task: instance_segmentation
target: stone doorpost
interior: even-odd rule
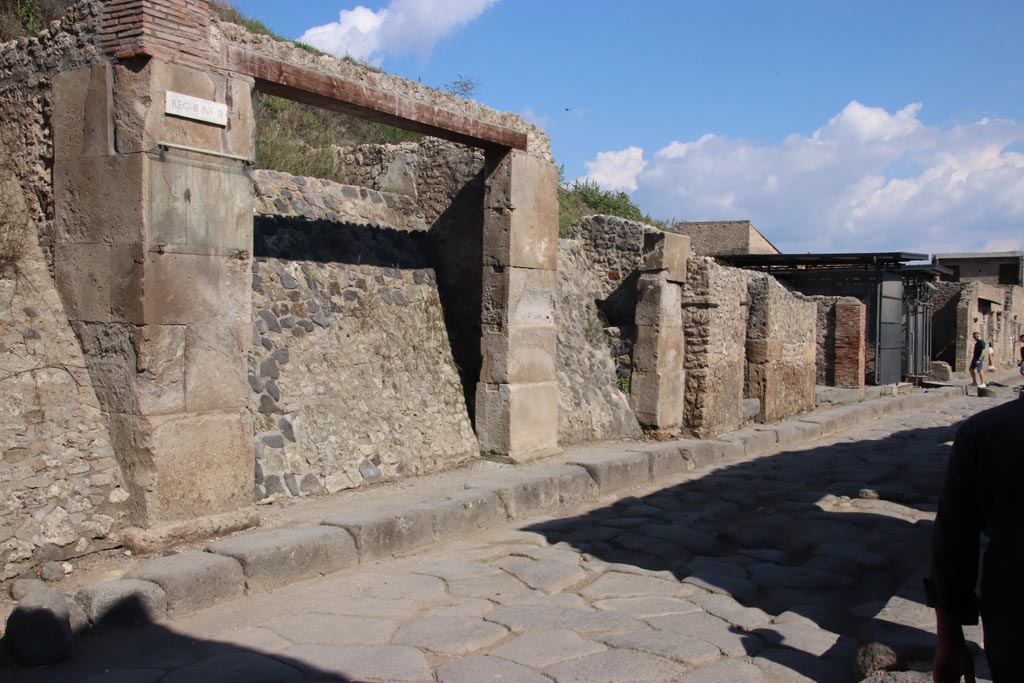
[[[252,80],[153,57],[137,57],[61,73],[55,78],[53,115],[56,230],[54,257],[57,282],[84,351],[97,392],[109,418],[113,443],[125,476],[135,530],[126,533],[126,543],[144,551],[170,541],[246,526],[259,522],[253,507],[252,425],[247,406],[245,359],[251,332],[251,256],[253,199],[246,161],[253,156]]]
[[[476,429],[482,452],[522,462],[557,451],[558,419],[555,306],[557,290],[557,243],[558,233],[557,170],[551,162],[517,150],[487,151],[484,232],[483,239],[482,368],[476,394]]]
[[[648,429],[669,432],[679,429],[683,420],[685,387],[682,289],[686,281],[690,242],[690,237],[667,232],[645,233],[642,272],[637,283],[637,301],[635,316],[637,334],[633,352],[633,367],[630,383],[630,392],[634,410],[640,423]]]

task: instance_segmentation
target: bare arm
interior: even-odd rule
[[[962,677],[967,683],[976,683],[973,660],[965,642],[962,627],[959,622],[940,608],[936,608],[936,615],[938,643],[933,665],[933,683],[959,683]]]

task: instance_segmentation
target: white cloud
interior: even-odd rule
[[[654,152],[646,162],[639,148],[599,153],[587,166],[589,177],[608,189],[628,189],[641,207],[655,216],[685,220],[749,219],[785,252],[900,250],[931,252],[991,249],[1024,249],[1024,155],[1015,150],[1024,139],[1024,125],[1010,120],[983,119],[973,123],[948,127],[926,126],[917,118],[922,105],[914,103],[893,114],[853,101],[810,136],[792,134],[776,145],[763,145],[716,135],[705,135],[693,141],[675,141]]]
[[[387,6],[376,12],[362,6],[349,10],[340,10],[339,21],[309,29],[300,37],[301,41],[338,56],[348,56],[378,65],[386,54],[396,56],[415,51],[426,59],[438,41],[446,35],[476,18],[499,0],[392,0]]]
[[[643,170],[647,163],[643,158],[643,149],[638,147],[630,147],[624,150],[618,151],[599,152],[595,160],[584,163],[589,173],[577,180],[595,182],[605,190],[624,190],[632,192],[637,189],[637,177]]]

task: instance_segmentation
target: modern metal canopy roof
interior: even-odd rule
[[[864,267],[887,267],[901,269],[911,268],[905,264],[916,261],[926,261],[929,255],[909,252],[866,252],[864,253],[778,254],[753,254],[723,255],[714,257],[727,264],[742,268],[767,270],[778,269],[811,269]],[[931,269],[936,266],[927,264]]]

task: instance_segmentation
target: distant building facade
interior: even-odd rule
[[[932,262],[950,269],[953,273],[951,280],[965,283],[974,282],[990,285],[1024,285],[1024,252],[1012,251],[1008,252],[958,253],[935,254]]]
[[[676,223],[673,227],[674,232],[689,236],[693,253],[698,256],[715,256],[749,254],[780,254],[779,250],[747,220],[736,220],[734,221],[709,221],[697,222],[687,221]]]
[[[1006,252],[954,253],[933,255],[933,262],[951,271],[945,282],[938,283],[939,290],[934,300],[933,317],[933,359],[947,362],[956,373],[966,373],[973,349],[972,332],[979,332],[995,351],[993,357],[997,369],[1011,367],[1019,356],[1019,338],[1024,329],[1024,251]]]

